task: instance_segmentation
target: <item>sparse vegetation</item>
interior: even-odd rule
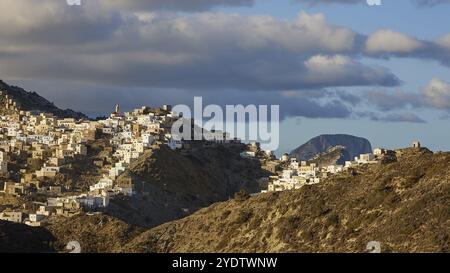
[[[337,177],[332,177],[319,184],[293,191],[264,194],[240,202],[232,201],[214,205],[214,209],[194,214],[182,220],[169,223],[146,232],[137,237],[124,248],[128,251],[134,251],[152,235],[160,238],[156,247],[157,251],[182,252],[207,252],[211,251],[234,252],[363,252],[367,243],[376,240],[381,241],[382,252],[448,252],[450,243],[450,183],[448,168],[450,161],[450,153],[432,154],[426,150],[405,149],[399,161],[388,164],[377,164],[365,169],[358,169],[358,175],[343,174]],[[197,238],[211,237],[215,238],[207,244]],[[207,235],[200,227],[204,225],[208,225]],[[405,177],[408,185],[402,184]]]

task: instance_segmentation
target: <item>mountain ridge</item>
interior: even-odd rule
[[[124,252],[157,252],[168,253],[191,252],[237,252],[241,253],[256,252],[270,253],[275,252],[366,252],[367,243],[374,241],[380,242],[383,252],[450,252],[450,172],[448,168],[450,161],[450,153],[433,153],[425,149],[403,149],[397,162],[386,164],[365,165],[358,168],[353,173],[344,173],[325,180],[325,182],[291,191],[263,194],[244,200],[234,200],[215,204],[183,219],[167,223],[147,231],[136,237],[123,248]]]
[[[3,93],[0,97],[0,103],[4,103],[5,95],[10,96],[18,105],[19,110],[32,111],[38,111],[40,112],[51,113],[58,117],[63,118],[89,119],[86,115],[80,112],[77,112],[71,109],[64,110],[59,108],[49,101],[35,92],[31,91],[27,91],[20,87],[8,84],[0,79],[0,90]],[[0,109],[0,115],[1,113],[7,109]]]

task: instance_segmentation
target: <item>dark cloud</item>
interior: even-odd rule
[[[336,93],[337,97],[342,101],[348,103],[353,106],[359,105],[363,100],[360,95],[356,95],[352,93],[347,92],[340,90],[339,89]]]
[[[119,9],[124,9],[134,11],[143,11],[164,10],[185,11],[189,12],[194,11],[202,11],[209,10],[216,7],[223,7],[246,6],[253,6],[256,0],[135,0],[131,1],[115,0],[100,0],[101,4],[106,7],[110,8]]]
[[[352,109],[339,100],[329,98],[334,97],[333,92],[325,90],[308,90],[304,92],[242,92],[235,90],[230,90],[219,92],[198,91],[175,89],[170,90],[153,88],[124,88],[109,86],[88,85],[83,83],[68,83],[64,81],[50,81],[22,80],[9,82],[11,84],[22,86],[28,90],[35,91],[47,98],[51,99],[55,104],[62,108],[72,108],[85,113],[93,117],[108,114],[113,111],[116,104],[120,104],[121,108],[126,111],[146,105],[151,106],[159,106],[165,104],[185,104],[192,108],[195,95],[202,97],[204,105],[214,104],[219,105],[225,109],[225,105],[280,105],[280,119],[299,116],[311,118],[349,118],[352,114]]]
[[[22,17],[19,9],[17,14],[0,17],[2,39],[0,45],[5,45],[0,50],[1,74],[14,78],[30,78],[59,79],[128,86],[143,86],[155,88],[175,88],[216,90],[229,89],[278,91],[343,86],[396,86],[401,82],[388,69],[367,66],[353,58],[358,34],[349,29],[330,25],[323,15],[302,13],[292,21],[279,20],[269,16],[242,16],[234,14],[204,13],[189,15],[153,13],[145,14],[124,14],[101,12],[102,16],[98,16],[94,4],[87,4],[80,10],[73,11],[70,7],[43,1],[44,10],[38,9],[31,15],[27,10]],[[0,7],[15,6],[17,2],[7,0],[0,3]],[[28,0],[18,0],[24,4]]]
[[[436,59],[450,66],[450,36],[444,36],[435,41],[425,41],[390,30],[380,30],[367,37],[348,28],[331,25],[322,14],[300,13],[296,19],[282,20],[269,16],[245,16],[234,14],[204,12],[191,14],[171,12],[175,10],[190,11],[202,11],[216,6],[251,5],[253,1],[106,1],[101,0],[85,1],[81,7],[70,7],[62,1],[42,0],[38,5],[32,0],[1,0],[0,10],[8,10],[0,18],[0,75],[9,79],[36,79],[62,82],[48,89],[67,99],[70,92],[77,92],[81,109],[68,105],[72,108],[92,113],[103,112],[119,101],[124,103],[125,108],[146,104],[146,100],[173,104],[192,100],[193,95],[200,94],[208,101],[235,104],[281,104],[283,117],[298,116],[317,118],[348,118],[364,100],[384,111],[425,105],[441,109],[449,108],[441,100],[447,98],[447,89],[436,83],[428,92],[413,98],[404,93],[390,94],[371,92],[361,97],[342,91],[329,91],[338,87],[359,86],[394,87],[402,82],[387,68],[368,65],[361,61],[361,57],[379,58],[408,57]],[[400,116],[388,116],[377,120],[398,121]],[[86,89],[68,88],[69,84],[92,86]],[[413,122],[414,117],[402,115],[403,119]],[[160,9],[171,10],[170,12],[153,12]],[[91,95],[97,100],[88,100]]]

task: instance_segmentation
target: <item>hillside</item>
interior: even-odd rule
[[[157,150],[148,151],[131,165],[119,179],[131,178],[135,187],[137,194],[130,198],[116,199],[112,201],[107,213],[128,223],[147,227],[151,227],[189,215],[199,209],[210,205],[215,202],[227,200],[241,189],[245,189],[249,192],[255,192],[259,191],[257,180],[264,175],[258,161],[241,158],[239,154],[245,149],[245,145],[208,147],[198,146],[189,153],[185,154],[171,150],[163,145]]]
[[[295,157],[299,160],[310,160],[319,154],[327,151],[330,147],[341,146],[345,147],[348,154],[348,158],[343,158],[342,161],[353,160],[357,156],[361,154],[368,153],[372,152],[372,148],[370,142],[366,139],[359,137],[348,135],[339,134],[337,135],[321,135],[310,140],[304,144],[299,147],[295,149],[290,153],[291,157]]]
[[[54,252],[53,244],[57,239],[47,230],[43,228],[34,228],[27,226],[23,224],[17,224],[0,220],[0,253],[6,253],[4,252],[16,253]]]
[[[9,96],[17,103],[20,110],[31,111],[38,111],[42,112],[51,113],[59,117],[70,117],[78,119],[87,118],[83,113],[77,112],[70,109],[63,110],[55,106],[55,105],[39,95],[35,92],[29,92],[19,87],[11,86],[0,80],[0,90],[3,93],[0,97],[0,104],[4,104],[5,95]],[[5,114],[6,109],[0,108],[0,114]]]
[[[84,214],[69,218],[56,218],[52,220],[51,225],[47,227],[57,241],[53,246],[56,252],[68,252],[64,249],[68,243],[72,241],[76,241],[80,243],[82,253],[106,253],[119,252],[124,244],[125,244],[144,230],[138,227],[129,225],[123,221],[104,215],[89,215]]]
[[[66,248],[67,244],[72,241],[79,241],[82,253],[108,253],[121,251],[123,245],[144,231],[144,229],[134,226],[129,225],[124,222],[109,216],[99,214],[93,215],[81,214],[71,218],[59,217],[52,217],[48,226],[44,227],[30,227],[24,224],[18,224],[4,221],[0,221],[0,253],[10,252],[15,253],[39,253],[70,252]]]
[[[231,201],[215,204],[183,219],[161,225],[138,236],[124,247],[123,251],[140,252],[329,252],[364,252],[369,241],[380,241],[383,252],[450,252],[450,153],[440,153],[434,154],[425,149],[404,149],[397,162],[364,167],[351,174],[343,174],[330,178],[319,184],[312,186],[306,186],[299,190],[258,195],[245,201]]]

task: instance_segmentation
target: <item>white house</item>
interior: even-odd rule
[[[142,142],[145,147],[150,147],[153,143],[155,140],[155,139],[152,135],[148,133],[144,133],[142,136]]]
[[[110,197],[106,196],[81,195],[77,197],[77,200],[84,208],[89,209],[104,208],[108,206],[109,204],[109,198]]]
[[[280,159],[280,161],[285,162],[287,162],[289,159],[289,155],[286,153],[282,155]]]
[[[125,167],[123,162],[117,162],[114,167],[109,171],[109,175],[111,179],[115,179],[116,178],[122,173],[125,171],[126,167]]]
[[[291,158],[290,168],[296,170],[299,168],[299,163],[296,158]]]
[[[241,153],[240,156],[244,158],[252,158],[256,157],[256,153],[252,151],[245,151]]]
[[[384,149],[380,148],[375,148],[373,151],[374,155],[377,155],[378,156],[383,154],[384,153]]]
[[[359,158],[357,157],[356,156],[355,161],[359,164],[365,164],[372,163],[375,159],[375,155],[370,153],[366,154],[361,154]]]
[[[112,189],[114,182],[113,180],[108,177],[103,177],[98,183],[93,186],[90,186],[90,191],[100,190],[107,189]]]
[[[343,171],[343,167],[345,166],[339,165],[329,165],[327,168],[327,172],[334,174],[334,173],[338,173]]]
[[[40,214],[30,214],[29,216],[29,220],[32,222],[38,222],[42,221],[45,217],[44,215]]]
[[[1,213],[0,214],[0,220],[12,222],[18,223],[22,223],[23,219],[23,213],[21,212],[3,212]]]

